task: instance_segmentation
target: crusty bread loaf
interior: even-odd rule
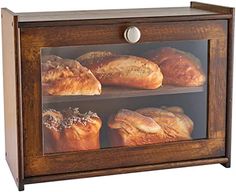
[[[125,109],[120,110],[114,115],[109,119],[108,126],[111,128],[109,133],[110,141],[112,146],[134,146],[148,144],[169,142],[172,141],[187,140],[191,139],[191,135],[193,128],[193,123],[190,118],[186,116],[183,112],[181,108],[177,107],[173,108],[170,108],[170,110],[167,108],[144,108],[133,111]]]
[[[81,65],[78,61],[74,60],[64,59],[60,59],[60,60],[48,62],[46,64],[42,62],[42,66],[47,65],[42,72],[43,93],[45,94],[54,95],[97,95],[101,94],[101,84],[91,72],[91,71]]]
[[[176,106],[176,109],[170,108],[170,110],[167,108],[146,108],[138,109],[137,112],[145,116],[150,117],[156,121],[161,127],[165,133],[166,134],[166,138],[170,140],[174,140],[191,139],[191,135],[193,128],[193,121],[182,112],[180,111],[183,109],[179,108],[178,111]]]
[[[146,58],[147,58],[158,64],[164,77],[163,80],[163,84],[175,85],[182,86],[199,86],[203,85],[206,80],[206,78],[202,69],[201,68],[201,63],[199,59],[192,55],[192,54],[175,49],[174,48],[166,47],[167,48],[163,48],[160,50],[154,50],[150,51],[145,54]]]
[[[97,149],[100,147],[99,140],[99,131],[101,127],[102,123],[101,119],[97,115],[96,113],[90,112],[83,114],[79,112],[78,108],[69,108],[68,110],[61,112],[49,109],[43,113],[44,140],[44,152],[47,153],[63,152],[68,151],[76,151],[80,150]]]
[[[65,78],[61,78],[52,82],[50,88],[48,88],[48,93],[51,95],[97,95],[101,94],[101,85],[99,81],[95,78],[91,71],[84,67],[80,67],[79,69],[73,70],[73,76]]]
[[[161,86],[163,77],[158,66],[154,63],[144,58],[134,56],[120,55],[116,55],[109,52],[91,52],[93,53],[88,53],[79,57],[78,60],[80,63],[90,69],[97,79],[104,85],[111,85],[132,87],[136,88],[149,89],[155,89]]]
[[[59,66],[55,68],[42,73],[42,83],[49,83],[59,79],[61,79],[69,77],[73,77],[74,75],[72,71],[67,67],[65,67]]]
[[[41,55],[41,63],[52,62],[61,60],[62,58],[56,55]]]
[[[53,68],[55,68],[54,64],[58,65],[59,64],[55,62],[60,62],[60,61],[62,58],[58,56],[54,55],[41,55],[42,71],[44,72],[49,70]]]
[[[116,129],[125,128],[127,132],[132,132],[136,130],[137,130],[148,133],[155,133],[162,134],[162,130],[160,126],[151,118],[142,115],[142,114],[126,109],[122,109],[118,111],[118,113],[112,118],[111,118],[108,124],[110,126],[114,129]]]
[[[110,141],[112,146],[134,146],[146,144],[158,143],[163,142],[164,137],[164,133],[160,126],[153,119],[149,117],[144,116],[134,111],[129,110],[125,109],[120,109],[118,113],[111,117],[108,122],[108,125],[111,129],[109,133]]]

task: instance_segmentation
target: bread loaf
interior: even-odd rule
[[[137,112],[145,116],[150,117],[161,126],[162,129],[166,135],[167,140],[178,140],[191,139],[191,135],[193,128],[193,123],[191,119],[183,113],[181,108],[177,109],[177,106],[175,110],[172,109],[174,108],[146,108],[138,109]]]
[[[160,67],[161,71],[163,74],[163,84],[182,86],[200,86],[204,84],[206,80],[206,78],[202,69],[200,60],[193,55],[189,53],[178,50],[173,48],[167,47],[165,48],[160,49],[162,50],[153,50],[146,53],[146,58],[149,59],[154,62]]]
[[[81,65],[78,61],[74,60],[64,59],[42,63],[42,77],[43,89],[43,93],[51,95],[97,95],[101,94],[101,84],[91,72],[91,71]]]
[[[62,58],[58,56],[54,55],[42,55],[41,58],[42,67],[42,71],[46,71],[50,69],[55,67],[54,64],[59,65],[55,63],[58,61],[59,62]]]
[[[110,85],[131,87],[145,89],[155,89],[161,86],[163,77],[161,72],[158,66],[154,63],[144,58],[134,56],[122,55],[116,55],[109,52],[93,52],[80,56],[77,60],[83,65],[90,69],[97,79],[104,85]]]
[[[191,135],[193,128],[193,123],[191,119],[184,114],[181,108],[177,107],[169,108],[144,108],[133,111],[125,109],[120,110],[114,115],[109,119],[108,125],[110,129],[109,135],[111,144],[113,146],[134,146],[148,144],[161,143],[175,141],[183,140],[187,140],[191,139]]]
[[[47,153],[63,152],[68,151],[76,151],[80,150],[97,149],[100,147],[99,140],[99,131],[101,127],[102,123],[101,119],[99,118],[97,114],[90,111],[83,114],[79,112],[78,108],[70,108],[65,111],[61,112],[50,109],[44,112],[42,116],[43,120],[44,134],[44,152]]]

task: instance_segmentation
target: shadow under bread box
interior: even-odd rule
[[[6,9],[2,9],[4,86],[6,158],[19,190],[24,190],[24,184],[103,175],[207,164],[220,163],[226,167],[230,167],[232,81],[234,8],[191,2],[191,7],[95,11],[26,13],[14,13]]]

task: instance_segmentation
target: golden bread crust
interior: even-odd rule
[[[63,152],[68,151],[76,151],[80,150],[97,149],[100,147],[99,140],[99,131],[102,125],[102,121],[97,115],[97,114],[92,112],[88,112],[83,114],[79,112],[78,108],[69,108],[68,110],[61,112],[63,113],[53,110],[49,109],[43,113],[44,140],[44,152],[47,153]],[[57,123],[53,123],[55,118],[58,120]]]
[[[98,56],[90,58],[88,56],[86,57],[83,55],[77,59],[81,62],[81,64],[89,68],[95,76],[102,84],[107,85],[123,86],[130,87],[145,89],[155,89],[161,86],[163,77],[159,67],[153,62],[141,57],[132,56],[124,55],[115,55],[110,53],[106,54],[100,54],[106,56]]]
[[[201,67],[201,63],[199,59],[192,55],[192,54],[175,49],[174,48],[166,47],[167,48],[163,48],[160,50],[154,50],[150,51],[146,54],[146,58],[147,58],[158,64],[164,77],[163,82],[163,84],[175,85],[180,86],[200,86],[204,84],[206,80],[205,74],[204,73]]]
[[[42,67],[46,65],[48,67],[44,67],[44,69],[48,69],[43,71],[42,70],[42,75],[43,91],[44,95],[97,95],[101,94],[101,84],[91,72],[91,71],[81,65],[78,61],[74,60],[65,59],[61,59],[59,60],[50,62],[50,68],[48,63],[42,63]]]
[[[110,128],[110,138],[112,146],[134,146],[148,144],[161,143],[175,141],[183,140],[187,140],[191,139],[191,135],[193,128],[193,123],[191,119],[184,114],[182,109],[178,107],[173,107],[168,110],[168,108],[142,108],[135,111],[132,111],[124,109],[120,110],[114,115],[109,119],[108,125]],[[149,131],[154,124],[152,123],[154,122],[158,125],[158,129],[154,129],[155,131],[151,132]]]
[[[101,85],[100,83],[89,70],[84,67],[80,67],[80,68],[72,73],[75,75],[65,78],[61,78],[51,83],[51,85],[48,89],[48,93],[51,95],[97,95],[101,94]]]

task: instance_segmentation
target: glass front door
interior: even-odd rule
[[[53,47],[41,48],[42,110],[43,147],[44,153],[51,153],[86,150],[95,150],[104,148],[128,146],[133,147],[141,145],[164,143],[207,138],[207,108],[208,40],[203,40],[176,41],[130,44],[91,45],[81,46]]]

